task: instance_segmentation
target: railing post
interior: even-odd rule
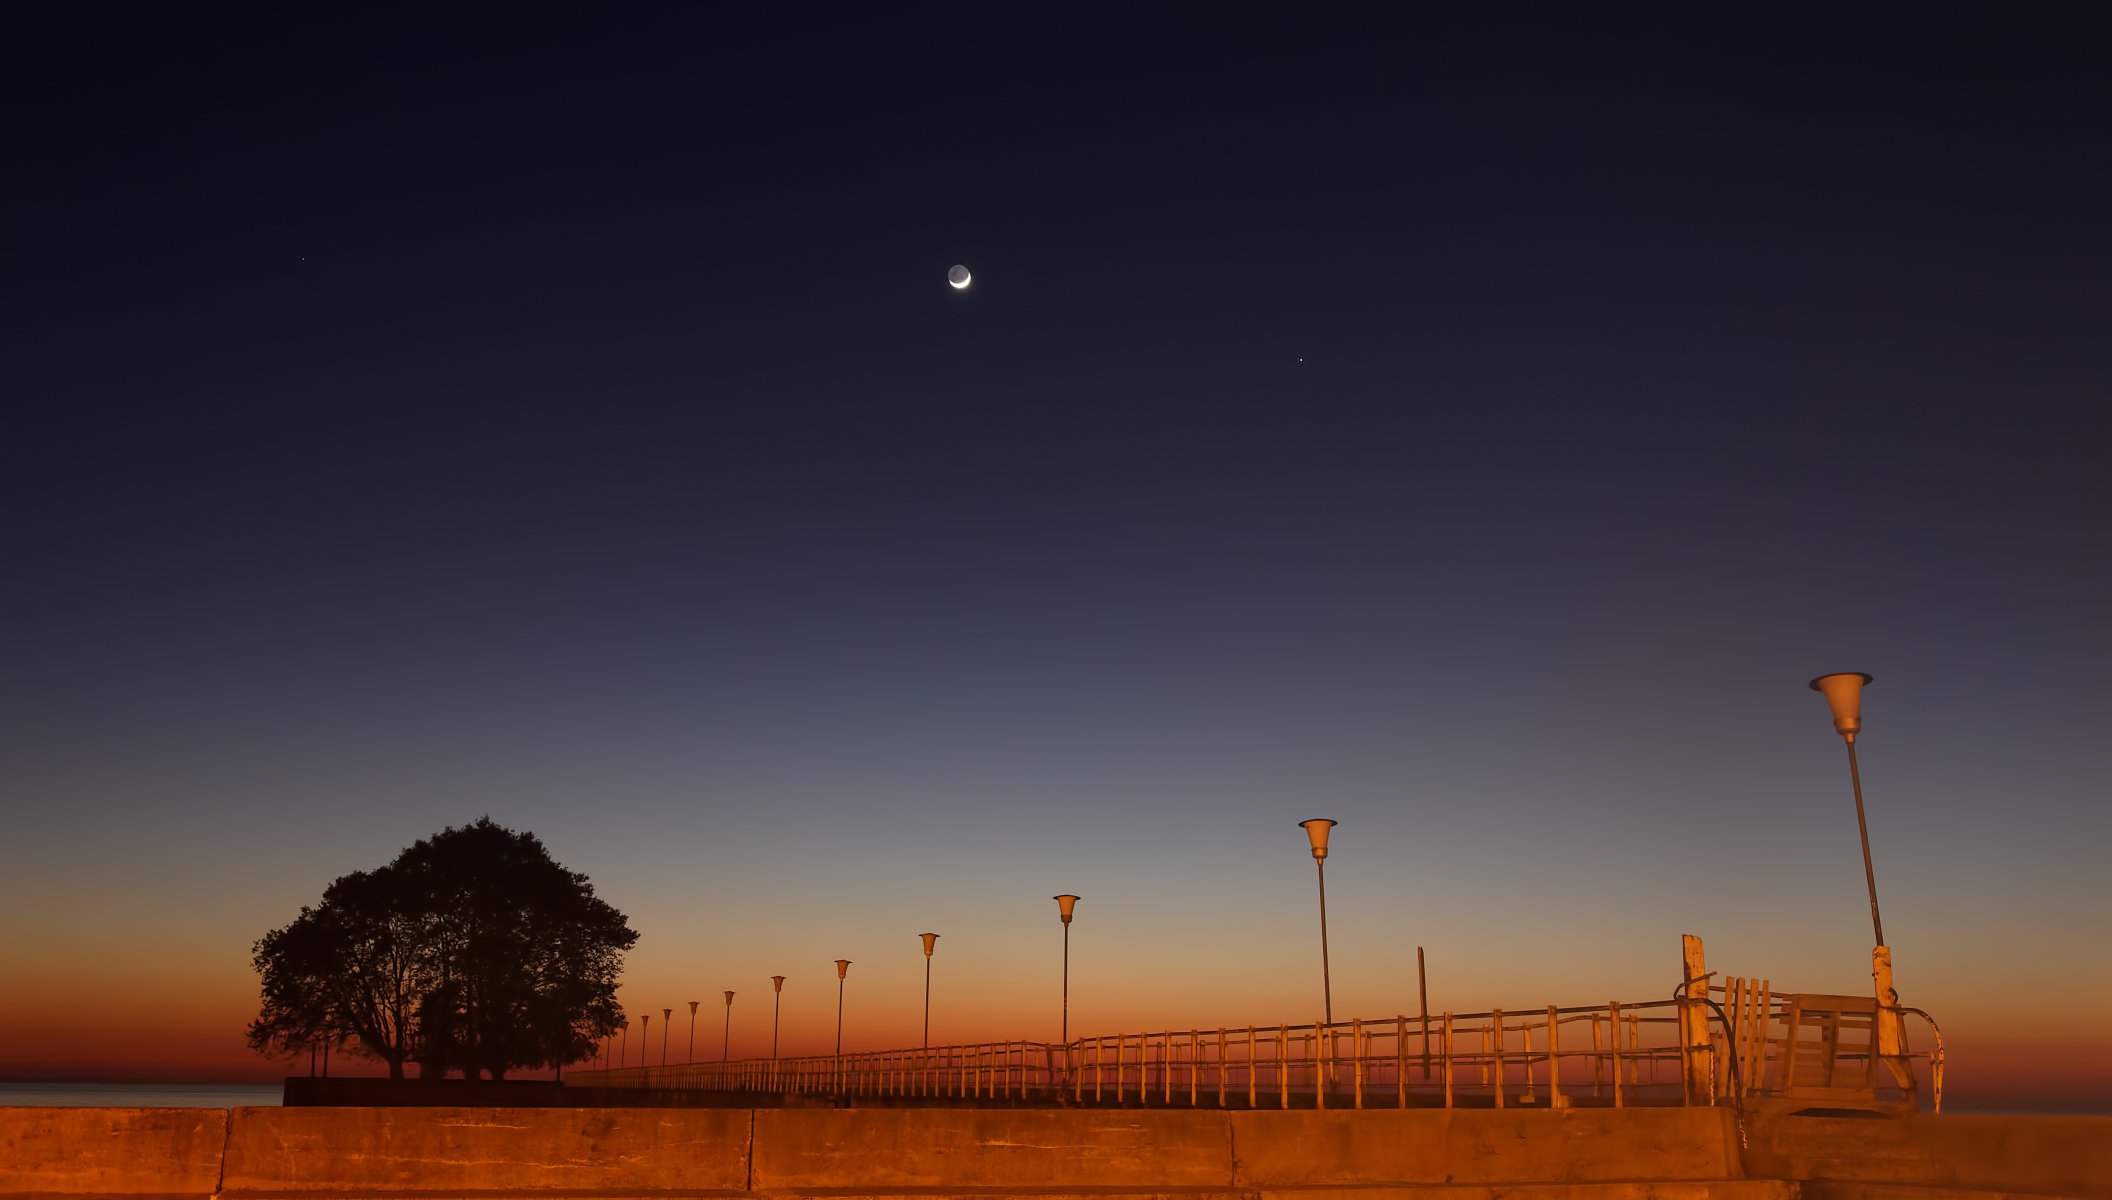
[[[1549,1104],[1551,1110],[1566,1107],[1566,1100],[1560,1090],[1559,1014],[1556,1006],[1550,1004],[1548,1011]]]
[[[1918,1109],[1917,1089],[1911,1062],[1906,1056],[1906,1044],[1898,994],[1894,984],[1891,948],[1881,944],[1872,950],[1873,978],[1877,1010],[1875,1015],[1877,1051],[1880,1060],[1891,1075],[1904,1101]]]
[[[1500,1111],[1506,1106],[1505,1098],[1506,1082],[1505,1077],[1504,1032],[1501,1009],[1492,1009],[1491,1015],[1490,1042],[1493,1046],[1492,1060],[1494,1079],[1494,1107]]]
[[[1714,1048],[1709,1035],[1706,1000],[1708,985],[1703,942],[1698,936],[1688,934],[1682,936],[1683,977],[1685,981],[1679,1013],[1680,1042],[1686,1105],[1712,1105],[1714,1098],[1710,1084],[1711,1071],[1706,1056],[1712,1055]]]
[[[1624,1107],[1621,1046],[1621,1024],[1620,1005],[1617,1001],[1609,1002],[1609,1023],[1611,1034],[1611,1072],[1613,1079],[1613,1103],[1616,1108]]]
[[[1405,1015],[1397,1016],[1395,1035],[1396,1041],[1396,1078],[1398,1097],[1397,1106],[1403,1109],[1407,1108],[1406,1095]]]
[[[1440,1064],[1445,1108],[1450,1109],[1454,1107],[1454,1096],[1453,1085],[1454,1079],[1452,1046],[1453,1040],[1453,1027],[1452,1014],[1447,1010],[1442,1017],[1442,1033],[1440,1051]]]
[[[1324,1051],[1321,1031],[1325,1028],[1324,1022],[1317,1019],[1314,1025],[1314,1035],[1312,1049],[1316,1098],[1316,1109],[1326,1109],[1326,1067],[1331,1066],[1331,1062],[1324,1064],[1322,1058]]]

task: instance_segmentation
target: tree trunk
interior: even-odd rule
[[[402,1081],[405,1077],[402,1057],[392,1055],[389,1059],[389,1079],[396,1081]]]

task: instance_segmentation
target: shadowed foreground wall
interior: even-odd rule
[[[1954,1117],[1859,1121],[1780,1117],[1750,1122],[1751,1150],[1742,1158],[1732,1114],[1718,1109],[1245,1113],[1031,1110],[520,1109],[458,1108],[184,1110],[0,1108],[0,1196],[252,1197],[256,1200],[366,1196],[562,1196],[927,1195],[1156,1197],[1243,1200],[1413,1192],[1420,1200],[1700,1200],[1788,1200],[1802,1194],[1846,1200],[1932,1200],[1940,1196],[2010,1194],[2112,1200],[2112,1118]]]

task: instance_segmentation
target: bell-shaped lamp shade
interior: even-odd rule
[[[725,1003],[729,1008],[733,1002],[735,993],[732,989],[724,991]]]
[[[663,1008],[663,1019],[671,1019],[672,1013],[672,1008]]]
[[[847,975],[848,966],[852,965],[851,960],[842,960],[840,959],[835,961],[839,979],[844,979]]]
[[[700,1006],[700,1001],[692,1000],[687,1003],[691,1014],[694,1016]]]
[[[1328,853],[1328,843],[1331,830],[1338,822],[1330,819],[1310,819],[1299,823],[1308,835],[1313,857],[1317,861],[1324,861]]]
[[[1875,680],[1873,676],[1859,672],[1845,672],[1822,675],[1811,680],[1809,686],[1824,695],[1832,712],[1835,730],[1852,743],[1860,730],[1860,703],[1862,688]]]
[[[933,932],[926,932],[919,935],[923,942],[925,957],[932,957],[934,953],[935,943],[941,935]]]
[[[1075,905],[1081,897],[1071,894],[1061,894],[1052,898],[1059,904],[1060,920],[1066,925],[1072,922]]]
[[[770,977],[773,983],[774,992],[781,993],[786,977],[778,975]]]

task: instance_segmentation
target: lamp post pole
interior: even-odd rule
[[[663,1008],[663,1058],[662,1065],[664,1069],[668,1064],[668,1043],[671,1026],[672,1008]]]
[[[934,953],[935,943],[941,935],[933,932],[926,932],[919,935],[923,942],[923,952],[926,959],[923,1026],[923,1047],[929,1049],[929,1023],[931,968],[931,961]]]
[[[1073,894],[1063,894],[1053,897],[1059,907],[1059,914],[1063,929],[1063,951],[1061,1029],[1061,1041],[1064,1047],[1065,1061],[1064,1076],[1067,1081],[1070,1071],[1071,1049],[1068,1037],[1068,951],[1069,929],[1073,918],[1075,906],[1080,897]]]
[[[1331,830],[1338,822],[1330,819],[1310,819],[1299,823],[1308,836],[1318,878],[1321,946],[1323,966],[1324,1017],[1327,1024],[1332,1025],[1331,998],[1331,982],[1326,921],[1324,863],[1328,853],[1328,843]]]
[[[649,1056],[649,1035],[650,1013],[641,1015],[641,1056],[640,1067],[646,1067]]]
[[[730,1040],[730,1015],[735,993],[732,989],[724,991],[726,1010],[724,1028],[722,1035],[722,1062],[727,1061],[729,1056]]]
[[[778,1059],[778,1046],[779,1018],[781,1011],[781,993],[786,977],[779,975],[771,977],[774,989],[773,1016],[772,1061]]]
[[[1835,729],[1846,743],[1874,934],[1877,946],[1885,946],[1877,897],[1856,753],[1856,742],[1860,729],[1860,696],[1863,687],[1875,680],[1873,676],[1858,671],[1822,675],[1810,681],[1810,688],[1824,695],[1832,712]]]
[[[844,983],[851,960],[835,960],[839,981],[839,1000],[836,1029],[835,1062],[839,1096],[843,1088],[844,1078],[841,1044],[844,991]]]
[[[694,1039],[696,1018],[700,1002],[693,1000],[688,1002],[690,1020],[686,1061],[694,1064]]]

